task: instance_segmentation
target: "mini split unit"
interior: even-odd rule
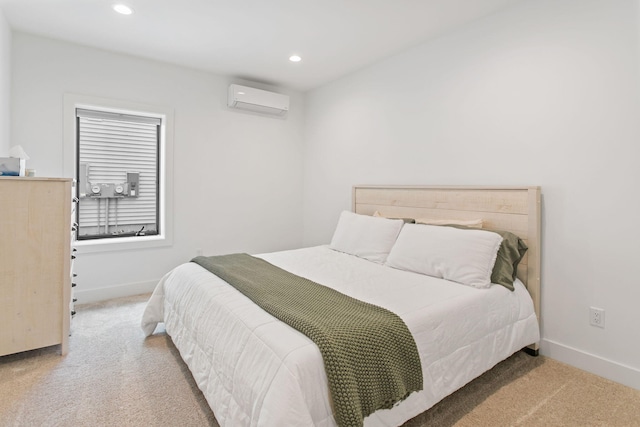
[[[247,110],[255,112],[280,116],[285,116],[289,108],[289,96],[249,87],[233,84],[229,86],[228,97],[228,107]]]

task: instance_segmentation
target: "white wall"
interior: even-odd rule
[[[194,257],[198,248],[202,248],[205,255],[241,251],[253,253],[300,247],[302,239],[302,94],[292,92],[290,113],[286,120],[226,109],[227,88],[231,80],[212,74],[89,48],[17,32],[13,36],[12,138],[16,144],[21,144],[30,156],[29,167],[37,170],[38,176],[63,176],[63,100],[65,92],[167,107],[174,110],[174,204],[173,208],[174,226],[172,247],[118,252],[80,254],[76,262],[78,302],[145,291],[173,267]]]
[[[528,0],[308,93],[306,100],[304,212],[305,246],[329,241],[340,210],[349,209],[352,184],[541,185],[543,194],[542,349],[543,353],[640,389],[640,309],[640,288],[637,277],[639,228],[635,226],[639,212],[640,154],[639,103],[638,0]],[[588,306],[606,309],[605,330],[588,325]]]
[[[0,157],[4,156],[8,156],[8,152],[10,147],[10,111],[11,75],[11,45],[12,35],[11,30],[7,22],[1,9],[0,10]]]

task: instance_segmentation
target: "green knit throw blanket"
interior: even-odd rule
[[[192,261],[207,269],[233,286],[267,312],[309,337],[319,348],[324,361],[336,422],[341,427],[362,426],[364,418],[378,409],[388,409],[414,391],[421,390],[424,385],[420,360],[414,339],[406,326],[399,316],[383,308],[350,297],[328,287],[316,283],[283,270],[261,259],[245,254],[232,254],[212,257],[196,257]]]

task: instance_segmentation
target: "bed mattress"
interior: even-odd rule
[[[169,272],[157,285],[143,314],[142,327],[147,335],[152,334],[158,323],[162,322],[207,400],[221,426],[335,426],[322,358],[319,349],[309,338],[268,314],[231,286],[195,263],[186,263]],[[414,337],[420,356],[424,380],[424,390],[412,394],[390,410],[380,410],[365,418],[365,426],[398,426],[422,412],[520,349],[539,340],[539,330],[531,299],[521,282],[516,281],[514,293],[497,284],[487,289],[478,289],[423,275],[391,268],[321,246],[257,255],[276,266],[364,301],[384,307],[401,317]]]

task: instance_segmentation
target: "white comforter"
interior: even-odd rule
[[[304,335],[269,315],[228,284],[194,263],[186,263],[169,272],[158,284],[144,312],[142,326],[147,335],[152,334],[158,322],[162,322],[192,373],[221,426],[335,426],[321,353],[316,345]],[[387,308],[402,318],[414,336],[420,355],[424,379],[424,389],[411,395],[391,410],[380,410],[365,419],[365,426],[397,426],[417,415],[520,349],[539,340],[539,330],[531,299],[519,280],[513,293],[498,284],[486,289],[478,289],[431,277],[393,269],[320,246],[311,248],[267,254],[259,256],[275,265],[359,299]]]

